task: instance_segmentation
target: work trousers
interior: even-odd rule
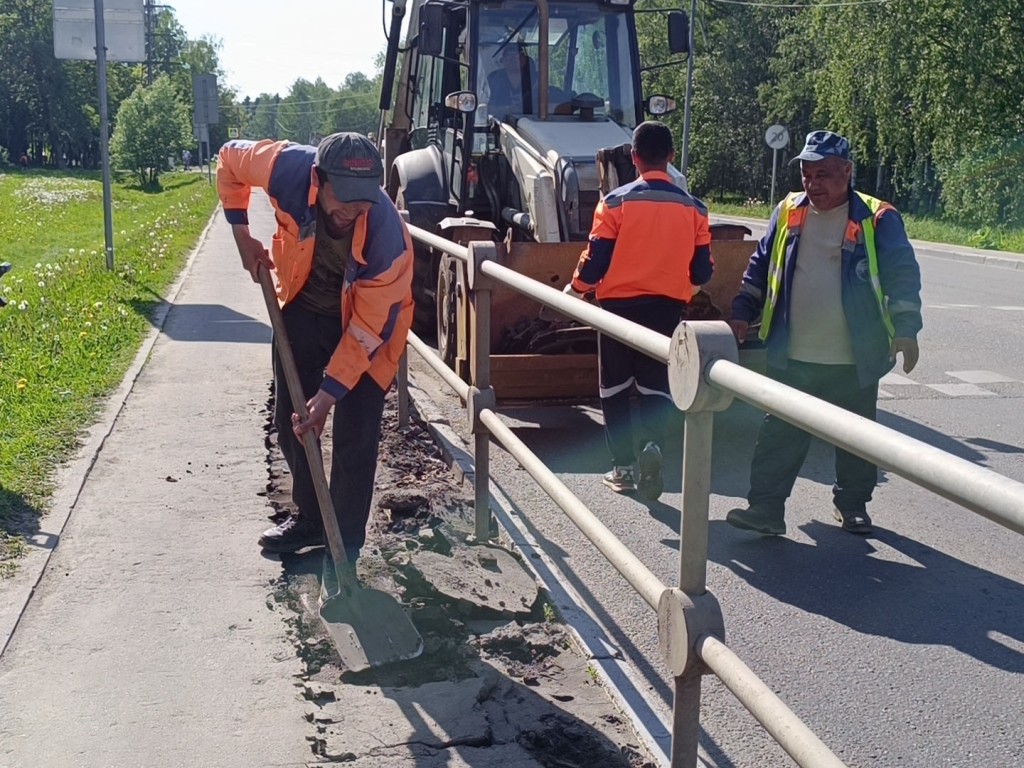
[[[364,543],[374,487],[385,393],[371,376],[364,374],[355,387],[336,403],[333,409],[332,457],[329,482],[332,500],[344,543],[352,557]],[[340,317],[322,315],[292,303],[284,308],[283,317],[303,389],[304,399],[308,401],[319,389],[326,366],[341,337]],[[292,475],[292,499],[302,517],[322,521],[309,464],[301,442],[293,433],[291,419],[294,410],[275,340],[273,350],[275,389],[274,423],[277,430],[279,445]]]
[[[808,452],[811,435],[774,415],[766,414],[760,430],[751,467],[749,504],[783,517],[785,504]],[[871,420],[876,420],[878,382],[868,387],[859,386],[855,365],[826,365],[790,360],[786,369],[769,366],[768,375],[775,380]],[[842,511],[863,512],[877,483],[877,469],[874,464],[836,447],[835,452],[835,482],[833,488],[834,504]]]
[[[675,407],[671,399],[666,365],[604,334],[598,334],[600,401],[604,417],[606,441],[615,466],[628,467],[634,463],[636,457],[630,399],[634,385],[639,395],[636,411],[637,425],[645,438],[664,446],[666,427],[671,422]],[[602,309],[670,337],[681,320],[685,308],[684,303],[665,298],[653,298],[642,303],[601,302]]]

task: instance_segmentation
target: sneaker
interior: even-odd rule
[[[752,506],[748,508],[734,508],[727,513],[726,522],[736,528],[766,535],[786,535],[786,526],[782,514],[773,513],[757,507]]]
[[[833,507],[833,516],[843,529],[852,533],[864,535],[871,534],[873,530],[871,518],[863,508],[856,511],[847,511],[841,510],[837,507]]]
[[[662,454],[658,445],[653,442],[648,442],[638,457],[638,472],[637,489],[640,495],[649,500],[654,501],[658,499],[664,490],[663,465]]]
[[[615,466],[611,472],[606,473],[603,477],[603,483],[617,493],[633,493],[636,489],[636,485],[632,468]]]
[[[259,545],[265,550],[272,553],[293,553],[308,547],[322,546],[324,542],[324,536],[321,522],[296,513],[287,518],[284,522],[263,532],[259,540]]]

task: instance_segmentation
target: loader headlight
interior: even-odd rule
[[[445,106],[449,108],[460,112],[466,114],[475,112],[477,107],[477,97],[474,91],[459,91],[448,94],[445,99]]]
[[[647,113],[653,116],[660,116],[668,114],[676,110],[676,103],[674,99],[665,95],[653,95],[647,99]]]

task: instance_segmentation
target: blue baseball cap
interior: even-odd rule
[[[817,130],[807,134],[804,147],[800,154],[789,162],[804,161],[815,162],[823,160],[829,157],[836,157],[849,161],[850,157],[850,148],[849,141],[844,137],[836,133],[825,130]]]

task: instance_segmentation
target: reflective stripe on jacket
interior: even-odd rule
[[[411,284],[413,268],[413,246],[407,227],[382,189],[379,200],[355,222],[352,250],[342,293],[342,337],[328,364],[321,388],[339,398],[354,387],[364,373],[369,373],[382,389],[388,389],[395,376],[412,318]],[[296,297],[309,277],[314,254],[318,182],[313,169],[316,147],[286,142],[233,140],[224,145],[219,153],[217,177],[218,192],[229,224],[246,224],[251,189],[256,186],[266,191],[274,208],[277,227],[270,249],[278,284],[278,297],[283,306]]]
[[[894,337],[915,338],[921,327],[919,268],[898,212],[890,204],[852,190],[849,200],[849,219],[842,248],[842,286],[843,308],[849,329],[860,381],[864,387],[876,381],[890,369],[889,344]],[[750,260],[732,310],[733,318],[751,323],[761,314],[760,338],[766,342],[770,364],[785,368],[788,351],[789,298],[801,231],[809,203],[805,192],[789,194],[774,210],[767,231]]]
[[[703,203],[672,183],[666,172],[645,172],[639,179],[609,192],[596,208],[587,251],[583,252],[572,281],[574,290],[585,292],[596,287],[597,300],[628,299],[646,296],[665,297],[684,302],[691,301],[695,286],[705,283],[711,278],[710,235],[707,210]]]

